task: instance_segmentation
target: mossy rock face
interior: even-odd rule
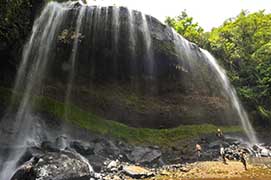
[[[187,125],[183,125],[168,129],[135,128],[125,125],[125,124],[110,120],[91,112],[86,111],[72,104],[65,104],[55,100],[56,99],[40,96],[33,96],[31,103],[31,105],[36,115],[40,116],[44,122],[54,129],[61,128],[58,126],[63,126],[66,122],[68,126],[73,126],[76,128],[81,128],[90,132],[96,134],[111,138],[120,139],[132,144],[156,145],[166,149],[177,146],[178,148],[183,147],[189,142],[193,141],[192,139],[197,139],[208,134],[212,134],[212,136],[217,132],[217,128],[221,128],[224,133],[241,133],[242,129],[238,126],[217,126],[210,124]],[[6,108],[9,103],[10,95],[16,95],[13,106],[9,106],[9,112],[13,112],[15,112],[22,97],[22,94],[15,94],[9,89],[0,87],[0,115],[4,114]],[[8,128],[11,121],[4,119],[4,123],[7,120],[7,127],[0,127],[3,128]],[[15,116],[11,113],[10,116]],[[46,130],[50,131],[50,128]]]
[[[142,14],[137,11],[132,11],[133,17],[132,25],[134,29],[132,34],[129,10],[123,7],[119,7],[119,20],[118,33],[116,37],[116,25],[114,25],[114,7],[89,7],[86,11],[87,16],[83,17],[80,33],[75,33],[75,25],[80,6],[69,11],[63,24],[58,34],[55,57],[52,61],[45,86],[45,94],[61,101],[65,101],[65,91],[68,85],[71,69],[70,59],[73,45],[74,37],[78,37],[78,45],[73,86],[71,98],[71,102],[87,111],[94,112],[100,116],[135,127],[158,128],[171,128],[179,125],[198,124],[207,123],[221,125],[237,124],[235,114],[228,101],[219,91],[220,87],[209,67],[201,58],[202,54],[196,45],[191,44],[191,58],[198,59],[197,63],[193,65],[193,69],[186,68],[185,65],[194,62],[182,54],[177,53],[174,34],[171,29],[151,16],[146,16],[151,38],[151,47],[148,51],[145,39],[147,33],[143,26]]]
[[[77,4],[74,8],[68,10],[56,38],[56,47],[51,53],[43,89],[44,95],[60,101],[65,101],[68,84],[71,71],[71,56],[74,40],[78,37],[78,47],[76,56],[73,85],[70,102],[89,112],[93,112],[101,117],[121,122],[133,127],[162,128],[171,128],[180,125],[201,124],[205,123],[222,125],[227,124],[236,124],[236,118],[227,99],[221,93],[216,91],[219,88],[213,75],[204,61],[199,58],[202,54],[197,46],[191,45],[192,59],[198,59],[197,63],[190,69],[185,66],[191,62],[190,57],[182,56],[176,51],[175,36],[171,29],[150,16],[146,16],[147,25],[149,30],[149,35],[144,28],[143,14],[137,11],[132,11],[133,17],[133,30],[131,34],[131,25],[128,8],[119,7],[119,26],[114,25],[114,7],[88,7],[84,16],[80,33],[76,33],[76,20],[81,7]],[[151,41],[151,48],[148,48],[148,37]],[[4,71],[8,75],[14,77],[11,72]],[[11,65],[14,72],[16,68]],[[15,67],[20,63],[15,62]],[[12,82],[7,80],[3,82]]]

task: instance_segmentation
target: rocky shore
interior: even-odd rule
[[[59,136],[53,141],[43,141],[40,146],[28,147],[20,160],[21,164],[11,179],[14,180],[47,180],[51,179],[68,180],[90,180],[108,180],[149,179],[189,179],[198,178],[202,179],[245,178],[262,178],[266,179],[271,178],[271,163],[269,145],[256,146],[252,146],[236,139],[228,137],[221,139],[210,135],[199,140],[203,148],[201,157],[197,158],[193,151],[190,159],[184,156],[180,158],[175,157],[175,161],[180,161],[176,164],[167,159],[169,151],[166,151],[155,146],[142,146],[130,145],[124,142],[117,140],[111,140],[99,137],[96,137],[87,142],[71,139],[65,136]],[[241,163],[239,154],[240,150],[247,152],[248,167],[248,171],[245,170],[243,164]],[[227,164],[223,164],[221,157],[219,155],[219,149],[222,144],[225,148],[225,153],[228,160]],[[187,158],[187,163],[182,160]]]
[[[215,178],[238,178],[247,175],[254,177],[262,177],[269,176],[271,160],[270,159],[270,144],[260,144],[256,146],[252,146],[242,139],[243,135],[234,133],[226,133],[223,138],[217,137],[216,134],[207,134],[193,138],[174,142],[174,146],[166,147],[151,145],[137,144],[129,143],[121,139],[111,137],[104,135],[91,133],[86,130],[67,123],[63,124],[51,118],[38,115],[33,117],[36,123],[33,127],[38,133],[35,139],[30,138],[25,146],[17,146],[12,138],[13,131],[9,126],[10,121],[6,120],[5,127],[1,132],[0,152],[1,156],[0,162],[0,168],[3,169],[16,159],[15,154],[22,154],[16,165],[17,170],[12,171],[12,180],[47,180],[51,179],[62,180],[109,180],[150,179],[190,179],[194,177]],[[245,171],[240,159],[239,151],[247,151],[248,165],[248,171]],[[229,160],[228,165],[224,165],[219,154],[221,144],[225,149],[225,155]],[[202,148],[201,158],[196,157],[195,148],[195,144],[200,144]],[[43,132],[50,132],[50,137],[49,135]]]

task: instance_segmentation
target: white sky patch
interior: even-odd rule
[[[271,0],[87,0],[89,5],[95,5],[106,6],[111,5],[122,6],[126,6],[132,9],[138,10],[143,12],[143,13],[151,15],[157,18],[161,21],[164,22],[166,16],[169,16],[173,17],[179,15],[182,11],[186,9],[188,15],[193,17],[195,22],[197,22],[207,31],[222,24],[226,19],[237,16],[242,10],[248,10],[249,12],[253,12],[265,9],[269,14],[271,11]]]

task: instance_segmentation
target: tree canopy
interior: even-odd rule
[[[184,37],[188,39],[188,40],[197,44],[200,44],[202,40],[204,29],[197,24],[199,23],[194,23],[193,20],[193,18],[187,15],[186,11],[182,11],[180,15],[176,17],[172,18],[170,17],[166,17],[165,23],[172,27],[180,34]]]

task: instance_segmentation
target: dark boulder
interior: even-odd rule
[[[132,161],[131,162],[143,164],[148,164],[152,163],[160,158],[162,154],[160,150],[154,149],[147,147],[135,147],[130,154],[127,155],[128,160]]]
[[[78,141],[73,141],[70,143],[70,147],[77,151],[80,155],[81,154],[85,156],[94,154],[94,150],[95,146],[94,148],[95,144],[93,143],[88,143],[77,140]]]
[[[53,179],[66,180],[85,179],[90,178],[93,171],[89,164],[79,155],[75,153],[67,151],[63,151],[59,152],[46,152],[42,157],[38,158],[34,157],[29,161],[25,163],[20,167],[18,169],[13,175],[12,180],[37,180],[35,179],[44,180],[49,180]]]
[[[106,157],[98,155],[92,155],[85,157],[90,161],[93,168],[95,172],[100,172],[102,169],[104,165],[104,163],[107,159]]]
[[[39,160],[39,158],[33,157],[33,158],[25,163],[19,167],[11,178],[11,180],[36,180],[36,173],[34,169],[35,166]]]
[[[224,147],[228,147],[229,145],[229,143],[228,143],[223,140],[216,140],[218,141],[214,141],[208,144],[208,148],[213,149],[219,149],[221,145]]]

